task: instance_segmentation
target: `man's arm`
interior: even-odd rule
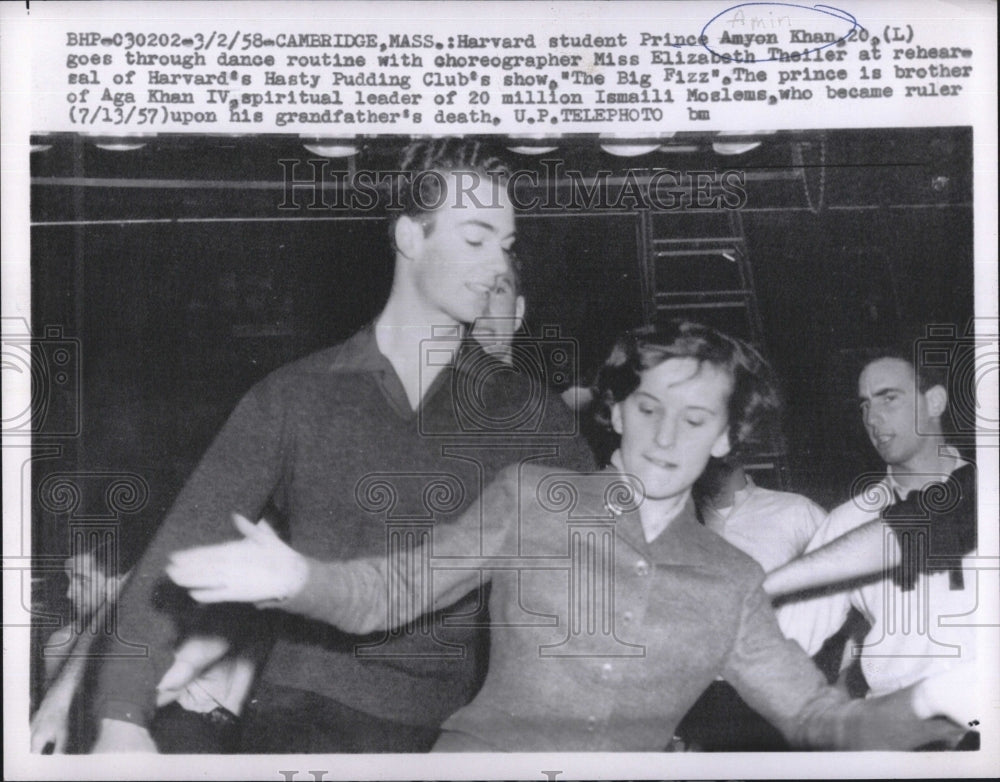
[[[47,690],[39,707],[32,718],[30,728],[30,750],[35,753],[43,752],[48,745],[53,745],[53,754],[61,754],[65,751],[69,730],[69,713],[72,702],[82,680],[96,635],[86,631],[72,639],[67,639],[68,648],[63,648],[58,658],[53,656],[46,660],[46,668],[51,659],[63,663]],[[72,634],[72,626],[68,625],[66,629]],[[45,648],[51,648],[49,643]]]
[[[901,555],[895,535],[886,533],[887,529],[881,520],[875,520],[864,524],[820,548],[806,554],[770,572],[764,582],[764,590],[774,597],[852,580],[890,570],[899,564]]]
[[[797,644],[782,637],[763,589],[754,588],[744,602],[738,638],[728,658],[723,675],[750,705],[779,729],[794,746],[822,749],[866,750],[870,749],[901,750],[911,749],[937,741],[956,743],[966,731],[948,719],[924,719],[914,708],[916,686],[883,697],[852,701],[841,691],[827,684],[824,677]],[[926,710],[932,714],[939,710],[935,703]]]
[[[768,574],[764,586],[769,594],[776,596],[847,581],[877,574],[887,575],[902,563],[903,557],[898,536],[914,525],[927,525],[929,539],[925,546],[939,561],[946,557],[958,559],[974,550],[976,543],[976,493],[975,472],[970,464],[958,469],[945,483],[934,483],[883,511],[879,519],[870,521]],[[911,580],[915,573],[935,568],[929,557],[925,556],[916,562],[908,563]]]
[[[221,660],[231,649],[230,639],[220,636],[199,634],[186,638],[174,653],[174,662],[157,685],[157,708],[162,707],[178,699],[186,687],[200,677],[203,673]]]
[[[229,651],[230,645],[228,639],[219,636],[199,635],[185,640],[175,653],[174,662],[157,685],[157,709],[178,699],[185,688],[197,679],[209,668],[220,660]],[[139,752],[154,753],[158,750],[147,728],[130,722],[105,718],[100,722],[98,741],[92,749],[92,753],[115,752]]]
[[[808,655],[814,655],[820,650],[827,639],[840,630],[849,615],[852,605],[852,592],[847,584],[839,587],[813,592],[803,592],[789,595],[789,599],[780,601],[775,610],[781,630],[785,637],[796,641]],[[864,523],[864,519],[855,520],[854,510],[855,505],[843,506],[831,512],[817,529],[805,550],[807,554],[821,548],[851,529]]]
[[[192,598],[207,603],[230,601],[251,602],[261,608],[277,608],[331,624],[351,633],[360,634],[402,626],[429,612],[447,607],[481,584],[480,575],[489,569],[492,557],[504,550],[504,542],[518,515],[518,472],[509,467],[454,524],[435,528],[430,543],[381,556],[341,562],[322,562],[305,556],[284,544],[265,523],[255,524],[238,517],[234,518],[238,530],[245,535],[242,541],[182,551],[174,554],[166,571],[174,582],[190,590]]]
[[[56,630],[45,643],[42,650],[46,687],[51,686],[72,652],[78,638],[74,632],[74,623],[70,622]]]
[[[94,751],[114,751],[115,746],[107,741],[105,727],[114,728],[114,734],[132,736],[137,731],[113,725],[116,721],[132,723],[140,729],[152,719],[156,699],[155,686],[172,662],[172,653],[178,638],[180,616],[193,610],[182,593],[171,586],[163,574],[170,553],[195,544],[217,543],[233,537],[229,516],[235,510],[257,518],[278,481],[287,446],[284,437],[282,405],[274,390],[258,387],[246,395],[220,432],[178,498],[120,596],[114,638],[110,639],[95,693],[95,712],[103,725]],[[134,645],[144,645],[149,653],[136,656]]]

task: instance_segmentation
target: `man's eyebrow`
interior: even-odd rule
[[[460,222],[460,225],[464,226],[469,225],[477,227],[480,227],[493,233],[497,233],[497,228],[491,223],[474,218],[469,218]],[[516,238],[517,235],[516,230],[510,232],[503,237],[503,240],[512,239]]]
[[[492,232],[496,233],[496,227],[489,223],[475,218],[471,218],[461,221],[460,225],[470,225],[483,228]]]
[[[905,392],[904,389],[891,386],[882,387],[874,391],[870,396],[862,395],[858,395],[858,401],[863,402],[873,398],[883,397],[892,393],[901,394]]]

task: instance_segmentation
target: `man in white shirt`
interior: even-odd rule
[[[885,476],[856,482],[855,497],[834,510],[808,545],[811,552],[881,516],[887,523],[884,541],[887,564],[900,561],[897,546],[904,543],[902,567],[841,583],[782,606],[778,613],[782,631],[813,655],[842,624],[853,605],[872,625],[862,644],[853,649],[872,695],[883,695],[975,659],[975,628],[968,617],[977,607],[978,583],[967,559],[975,547],[975,491],[951,491],[957,487],[975,485],[965,473],[973,470],[945,440],[941,423],[949,402],[944,380],[925,367],[916,368],[906,354],[885,353],[870,360],[859,375],[858,392],[863,421],[870,440],[887,466]],[[933,511],[931,496],[938,488],[954,495],[947,510],[966,531],[952,538],[962,543],[941,550],[940,515]],[[914,509],[902,523],[910,530],[903,533],[892,509],[906,505]]]

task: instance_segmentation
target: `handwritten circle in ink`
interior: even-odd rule
[[[699,40],[706,49],[716,56],[735,63],[779,61],[800,61],[812,54],[847,41],[861,28],[856,18],[847,11],[822,4],[809,6],[789,3],[756,2],[736,4],[713,17],[703,26]]]

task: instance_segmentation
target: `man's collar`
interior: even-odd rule
[[[893,493],[904,500],[911,492],[921,490],[931,483],[943,481],[957,469],[968,464],[961,457],[957,449],[949,445],[943,445],[943,454],[951,458],[952,462],[950,469],[944,472],[925,475],[926,479],[921,487],[908,488],[900,484],[895,476],[891,465],[887,465],[886,476],[886,483]]]
[[[333,361],[333,368],[338,371],[357,372],[379,371],[391,366],[386,358],[380,351],[378,347],[373,324],[371,321],[342,343]]]
[[[379,350],[374,323],[370,322],[342,343],[334,359],[333,368],[338,371],[355,372],[374,372],[392,369],[391,361]],[[459,329],[454,336],[441,337],[433,340],[436,344],[433,349],[448,360],[448,364],[463,374],[472,371],[481,371],[482,362],[497,360],[485,352],[476,340],[468,336],[467,330]],[[450,359],[446,358],[450,352]]]
[[[716,505],[712,498],[707,498],[702,501],[702,509],[715,514],[724,519],[729,517],[735,509],[744,503],[757,488],[755,483],[749,473],[745,473],[745,485],[733,492],[733,500],[730,505],[722,506]]]

